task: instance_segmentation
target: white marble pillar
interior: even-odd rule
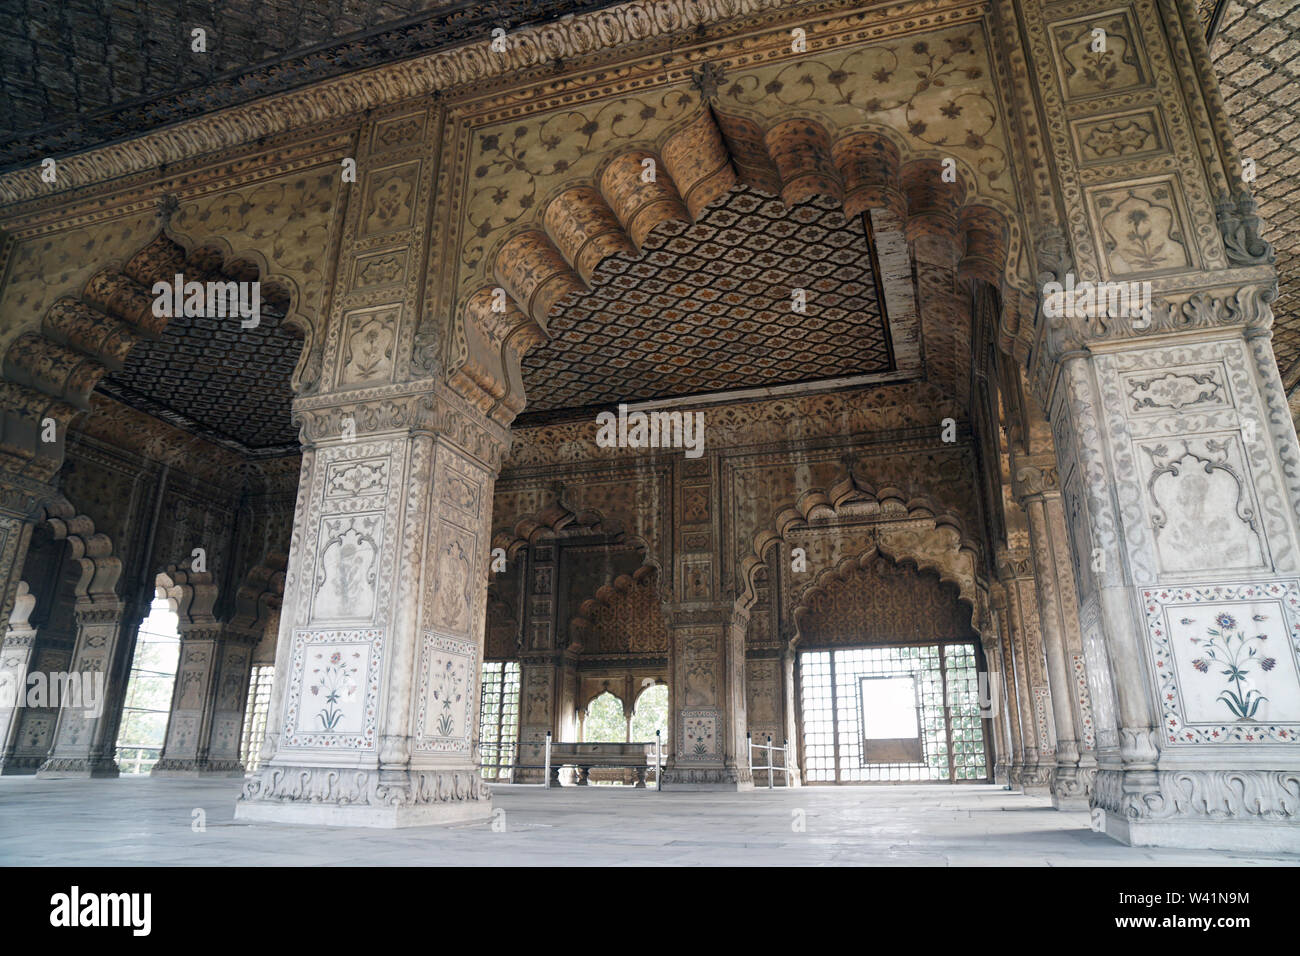
[[[236,819],[383,827],[436,824],[486,818],[491,812],[490,789],[482,782],[472,749],[477,733],[479,668],[485,620],[492,491],[509,435],[448,390],[437,387],[369,405],[340,405],[338,396],[298,404],[309,446],[305,454],[282,611],[272,716],[262,768],[247,784],[236,808]]]

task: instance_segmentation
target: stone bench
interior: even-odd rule
[[[589,774],[592,768],[634,770],[636,777],[635,788],[646,788],[646,770],[655,765],[655,743],[573,743],[557,742],[551,744],[551,785],[560,786],[559,771],[564,767],[574,767],[576,772],[575,786],[589,786]]]

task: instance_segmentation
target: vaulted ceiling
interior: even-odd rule
[[[693,227],[668,227],[654,235],[638,260],[612,260],[589,292],[570,301],[553,322],[554,341],[530,355],[523,370],[530,400],[523,422],[610,403],[829,379],[890,370],[889,331],[863,221],[848,222],[827,204],[809,203],[792,209],[750,190],[736,190]],[[0,170],[76,151],[348,71],[482,38],[495,26],[513,27],[614,4],[615,0],[386,0],[251,0],[151,2],[140,0],[0,0]],[[1300,386],[1300,0],[1200,0],[1200,12],[1242,153],[1256,161],[1265,235],[1276,247],[1280,285],[1275,344],[1286,386]],[[139,346],[125,369],[106,378],[100,390],[216,440],[268,451],[294,442],[283,393],[297,348],[270,317],[260,335],[273,337],[247,353],[216,343],[224,331],[175,323],[160,342]],[[810,312],[800,316],[789,309],[788,289],[807,282]],[[277,382],[274,403],[248,402],[248,390],[267,380]],[[192,52],[190,30],[206,29],[208,53]],[[192,396],[183,390],[201,377],[210,384]]]

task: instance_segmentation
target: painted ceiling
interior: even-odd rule
[[[601,266],[590,291],[562,300],[550,323],[551,341],[527,354],[523,371],[528,404],[519,424],[559,417],[553,413],[632,402],[825,380],[892,370],[888,328],[881,311],[873,254],[862,220],[846,221],[836,201],[824,197],[791,208],[752,189],[739,186],[713,204],[694,226],[668,222],[653,234],[637,259],[612,258]],[[793,289],[804,289],[804,312],[796,312]]]
[[[488,36],[493,28],[511,29],[614,5],[615,0],[239,0],[0,0],[0,171],[28,165],[47,156],[58,157],[355,70],[439,50]],[[205,30],[206,53],[192,51],[192,29]]]
[[[1247,2],[1220,0],[1217,31],[1210,47],[1241,155],[1255,160],[1258,177],[1252,186],[1264,224],[1263,235],[1276,249],[1279,295],[1273,307],[1276,315],[1274,345],[1282,378],[1289,392],[1300,386],[1300,0],[1268,0]]]
[[[97,391],[205,439],[251,457],[273,457],[299,451],[298,431],[290,419],[290,379],[301,349],[301,339],[282,325],[287,303],[266,285],[258,325],[244,329],[237,317],[175,316],[158,339],[141,341],[131,350],[122,369],[109,372],[98,384]],[[200,250],[186,259],[185,275],[198,281],[252,280],[258,277],[255,267],[221,266],[220,257],[208,250]]]

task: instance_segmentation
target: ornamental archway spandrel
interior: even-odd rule
[[[796,55],[790,49],[788,29],[763,35],[736,68],[728,60],[705,60],[703,49],[682,51],[685,65],[648,73],[646,66],[627,67],[653,88],[605,100],[596,96],[602,82],[621,91],[636,87],[629,76],[576,77],[525,100],[520,90],[449,109],[444,154],[454,158],[439,175],[439,192],[447,197],[442,247],[457,250],[454,278],[439,290],[439,311],[454,316],[446,344],[448,368],[456,371],[470,359],[465,304],[486,287],[504,288],[518,309],[544,331],[550,310],[589,286],[605,258],[631,255],[658,223],[698,216],[707,203],[740,182],[780,192],[787,204],[826,194],[841,201],[850,215],[872,207],[901,209],[902,183],[869,171],[924,160],[928,168],[950,160],[959,177],[961,204],[980,207],[954,226],[963,273],[1010,288],[1028,288],[1006,125],[993,84],[994,68],[974,7],[969,22],[949,24],[921,35],[887,37],[848,20],[816,24],[824,45]],[[654,180],[643,182],[644,163],[652,165]],[[989,229],[994,214],[1003,222]]]
[[[251,259],[258,267],[262,282],[275,282],[290,290],[293,309],[290,318],[320,341],[322,331],[313,317],[322,316],[331,275],[330,240],[341,210],[344,185],[337,166],[318,167],[216,193],[181,200],[169,217],[167,231],[188,249],[212,244],[230,256]]]
[[[0,294],[0,355],[21,334],[41,319],[61,296],[78,296],[94,275],[107,269],[118,270],[159,231],[159,218],[155,208],[126,217],[97,222],[69,230],[17,239],[8,257],[8,274]]]
[[[778,546],[803,548],[802,570],[796,571],[793,563],[779,569],[780,586],[788,592],[801,592],[825,571],[879,550],[936,572],[958,587],[962,597],[975,609],[980,591],[978,548],[957,515],[940,511],[925,498],[904,502],[897,489],[885,488],[878,493],[859,488],[849,492],[837,490],[834,506],[828,493],[814,490],[801,495],[799,501],[779,508],[766,527],[752,536],[752,548],[737,561],[739,603],[743,608],[752,606],[770,555]],[[783,601],[786,615],[798,600]]]
[[[849,509],[858,516],[905,516],[920,508],[932,515],[947,515],[960,523],[972,524],[978,517],[967,512],[976,495],[970,479],[975,470],[968,449],[961,447],[932,448],[928,442],[898,443],[898,454],[860,457],[847,469],[841,451],[827,448],[815,457],[810,453],[793,467],[787,457],[752,461],[728,470],[724,477],[732,507],[732,546],[742,589],[747,564],[761,558],[776,539],[805,522],[828,519]]]

